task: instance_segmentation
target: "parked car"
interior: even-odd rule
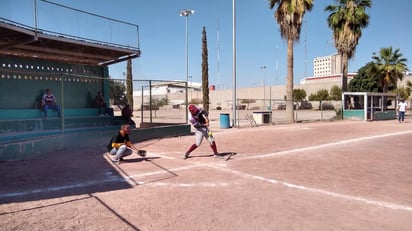
[[[277,108],[277,110],[286,110],[286,104],[279,104]],[[297,106],[295,102],[294,106],[294,110],[296,110]]]
[[[335,109],[333,104],[325,102],[326,103],[322,103],[322,110],[334,110]]]
[[[306,101],[303,101],[299,107],[299,109],[312,109],[313,108],[311,103],[305,100]]]

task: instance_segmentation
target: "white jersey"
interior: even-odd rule
[[[398,108],[400,112],[406,112],[407,104],[406,102],[401,102],[398,104]]]

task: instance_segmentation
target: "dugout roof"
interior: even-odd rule
[[[85,39],[56,34],[51,32],[37,30],[26,26],[14,24],[0,20],[0,55],[11,56],[15,56],[27,58],[33,58],[74,64],[93,65],[109,65],[131,59],[140,57],[141,53],[140,48],[132,48],[115,44],[105,43],[97,41],[92,41]]]

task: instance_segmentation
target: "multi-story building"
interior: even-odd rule
[[[342,70],[342,66],[341,62],[342,60],[341,55],[337,54],[332,55],[314,58],[314,77],[321,77],[330,76],[334,75],[341,74]]]

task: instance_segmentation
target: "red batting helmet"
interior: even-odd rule
[[[191,104],[189,106],[189,110],[191,114],[196,114],[200,111],[199,110],[195,105]]]

